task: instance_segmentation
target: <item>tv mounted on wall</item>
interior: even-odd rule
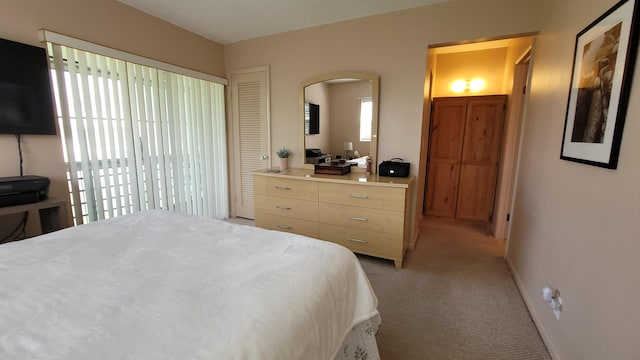
[[[47,55],[45,49],[0,38],[0,89],[0,134],[31,134],[56,135],[55,121]]]
[[[319,112],[319,105],[307,102],[305,104],[305,135],[310,135],[319,134],[319,121],[320,117]]]

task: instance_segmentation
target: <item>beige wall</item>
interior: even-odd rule
[[[360,142],[360,99],[364,97],[371,97],[371,81],[360,81],[355,82],[338,83],[329,85],[331,100],[331,111],[330,115],[331,127],[331,146],[330,153],[332,154],[345,156],[344,142],[350,141],[353,145],[353,149],[358,151],[361,156],[368,155],[370,147],[370,142]]]
[[[154,59],[218,76],[224,76],[223,57],[223,46],[215,43],[134,9],[114,0],[55,0],[1,0],[0,5],[0,37],[41,47],[38,38],[38,29],[45,29]],[[23,137],[24,165],[24,174],[35,174],[48,177],[52,179],[51,196],[61,198],[67,198],[66,178],[60,142],[58,136],[42,136],[28,135]],[[15,136],[10,135],[0,135],[0,176],[19,176],[18,154]],[[9,219],[3,218],[0,224],[0,236],[3,228],[15,226]]]
[[[283,34],[225,46],[226,66],[231,69],[269,63],[271,69],[272,119],[272,139],[274,143],[286,143],[295,148],[300,131],[297,86],[307,78],[323,73],[348,70],[376,72],[381,76],[379,159],[400,156],[410,159],[415,174],[419,152],[427,45],[544,30],[538,41],[533,67],[533,82],[524,133],[522,155],[508,256],[525,297],[551,351],[557,359],[634,359],[640,351],[635,335],[640,316],[636,308],[640,301],[640,291],[637,286],[640,221],[640,161],[637,155],[640,151],[640,123],[632,120],[640,116],[640,101],[637,89],[632,92],[618,170],[607,170],[560,160],[559,156],[575,37],[576,33],[611,6],[614,0],[597,0],[588,3],[578,0],[560,0],[552,2],[552,9],[537,1],[497,1],[481,2],[461,0],[420,10],[407,11]],[[554,318],[549,306],[541,300],[541,289],[546,283],[560,288],[565,308],[559,321]],[[637,85],[640,71],[636,71],[635,81]]]
[[[224,67],[223,46],[123,4],[115,0],[55,0],[3,0],[0,4],[0,36],[12,40],[39,46],[38,29],[45,29],[109,47],[191,69],[219,76],[224,76]]]
[[[422,8],[403,11],[245,41],[225,46],[225,63],[228,70],[266,64],[270,66],[272,144],[282,144],[293,148],[292,164],[303,164],[299,142],[302,122],[299,118],[298,88],[302,82],[317,75],[339,71],[360,71],[377,73],[380,77],[380,95],[378,161],[400,156],[412,163],[412,172],[416,175],[419,158],[427,45],[537,31],[542,25],[543,6],[537,1],[486,0],[480,3],[474,0],[459,0]]]
[[[433,86],[433,97],[467,96],[486,95],[505,94],[504,88],[505,78],[505,67],[508,47],[490,49],[442,54],[437,55],[437,63],[435,80]],[[462,93],[455,93],[450,88],[451,83],[459,79],[467,80],[468,81],[476,78],[483,79],[486,83],[486,87],[480,91],[476,92],[466,91]]]
[[[531,91],[526,120],[508,253],[509,258],[534,317],[557,359],[639,359],[640,349],[637,333],[640,322],[640,289],[638,285],[640,244],[640,123],[640,64],[636,63],[617,171],[559,160],[576,34],[615,4],[617,0],[565,0],[555,2],[548,20],[536,42]],[[560,290],[564,308],[558,321],[554,318],[550,306],[542,301],[541,290],[546,283]]]

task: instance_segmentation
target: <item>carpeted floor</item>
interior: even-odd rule
[[[363,256],[359,257],[378,297],[382,323],[377,338],[382,360],[444,359],[448,360],[463,359],[493,360],[504,359],[551,359],[526,308],[503,257],[504,246],[502,242],[484,234],[482,230],[471,226],[455,226],[450,223],[427,220],[421,227],[421,234],[415,249],[407,252],[402,270],[395,269],[390,261]]]

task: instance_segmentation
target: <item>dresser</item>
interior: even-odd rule
[[[253,173],[254,189],[255,222],[257,227],[299,234],[332,242],[342,245],[357,253],[393,260],[396,267],[401,268],[405,251],[409,243],[413,221],[410,210],[411,198],[415,177],[401,178],[385,177],[360,173],[352,173],[344,175],[323,175],[313,174],[313,170],[299,169],[289,169],[288,171],[275,174],[260,170]]]

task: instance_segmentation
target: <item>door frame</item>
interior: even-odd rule
[[[530,85],[530,70],[531,68],[530,61],[532,49],[530,46],[527,51],[520,57],[514,66],[514,75],[512,96],[509,102],[507,120],[510,122],[505,124],[505,130],[502,156],[504,160],[501,164],[498,176],[497,191],[494,206],[494,215],[492,221],[492,232],[494,237],[506,240],[510,221],[517,165],[518,161],[519,145],[521,141],[521,132],[528,93]]]
[[[468,42],[460,42],[458,43],[453,43],[430,45],[428,46],[426,71],[421,135],[420,156],[418,174],[416,206],[415,216],[417,228],[425,217],[426,189],[428,159],[430,126],[431,124],[432,77],[437,76],[435,66],[436,65],[435,56],[431,50],[439,47],[460,45]],[[510,193],[510,202],[507,206],[509,214],[513,207],[514,195],[517,190],[517,175],[519,166],[522,137],[525,122],[526,106],[529,96],[528,91],[523,100],[523,112],[520,126],[519,127],[519,139],[515,147],[516,151],[512,183],[513,187]],[[535,52],[535,47],[537,32],[512,35],[507,35],[490,39],[477,40],[480,42],[511,38],[532,37],[531,44],[527,53],[532,59]],[[529,70],[527,76],[527,89],[530,89],[532,66],[533,60],[531,60],[529,66]],[[510,229],[510,223],[508,222],[506,228],[506,249],[508,249],[508,240]],[[524,60],[526,54],[519,59]],[[414,241],[411,245],[415,245]]]

